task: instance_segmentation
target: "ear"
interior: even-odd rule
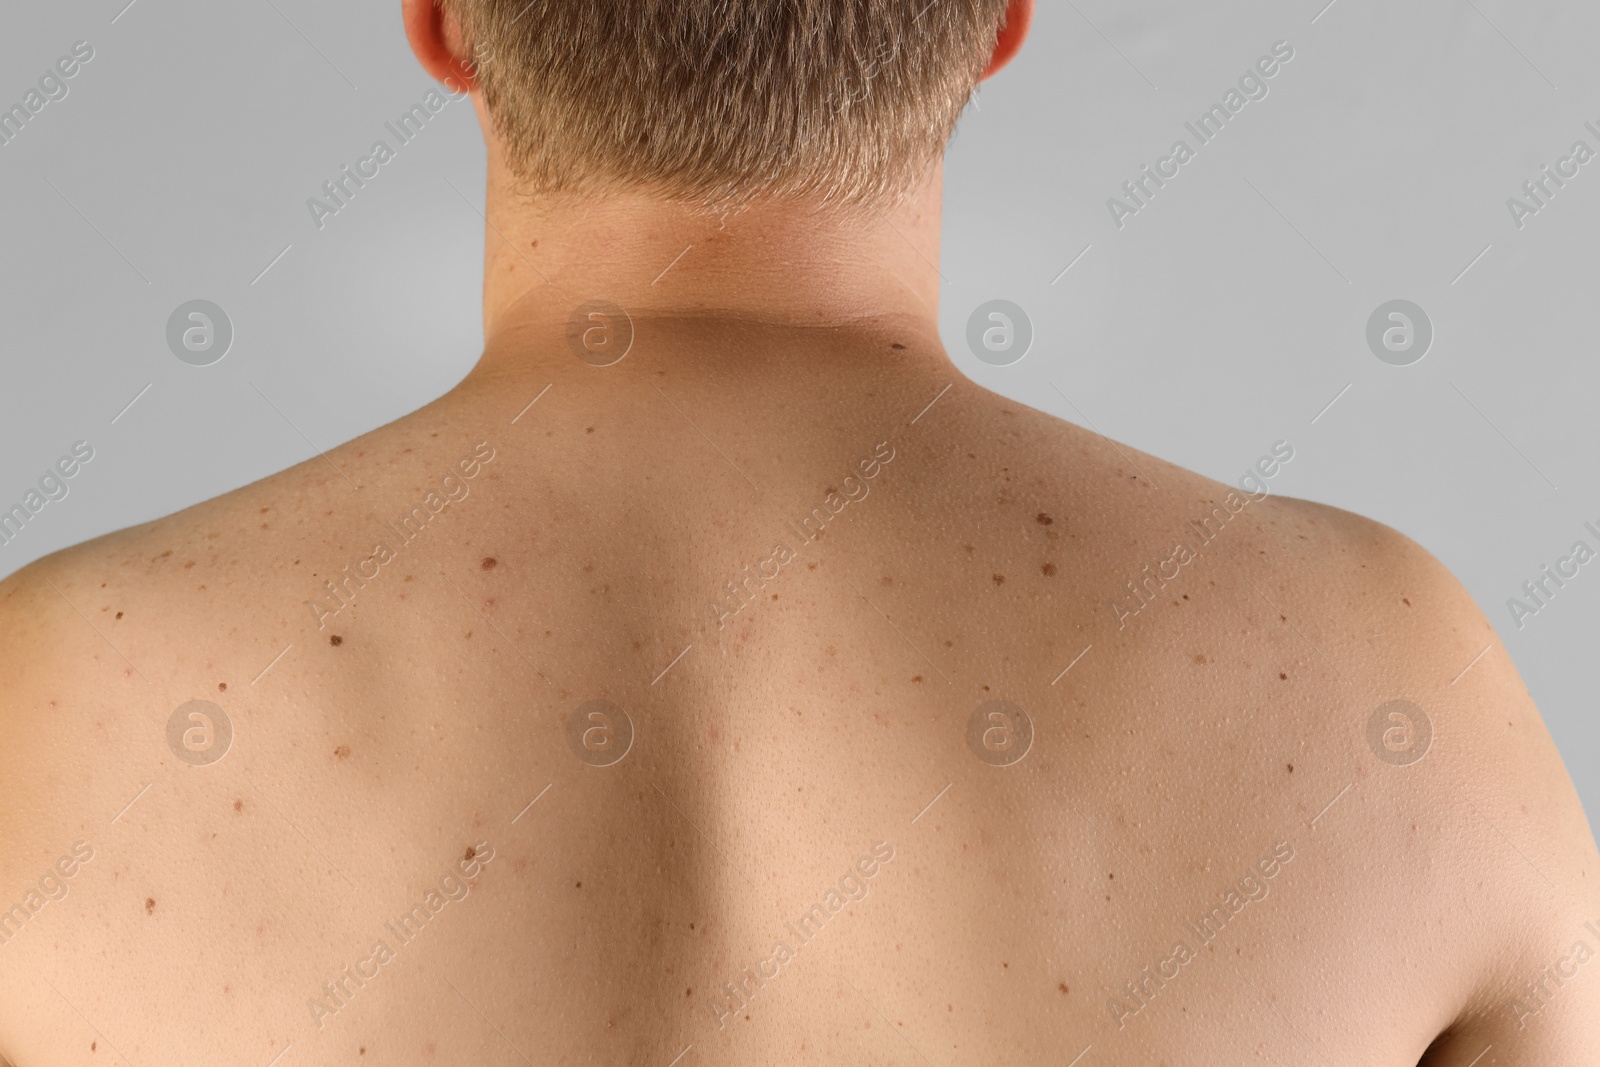
[[[1005,23],[998,36],[995,49],[988,68],[984,76],[985,80],[995,75],[1012,61],[1021,50],[1030,30],[1035,10],[1035,0],[1010,0]]]
[[[467,61],[461,31],[455,20],[447,16],[438,0],[403,0],[403,15],[407,37],[415,55],[424,69],[435,79],[455,91],[462,89],[470,91],[477,89],[476,65]]]

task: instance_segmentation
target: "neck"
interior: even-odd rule
[[[480,370],[520,357],[519,337],[565,324],[575,308],[594,299],[622,307],[633,319],[705,316],[811,328],[894,318],[922,323],[936,337],[940,275],[938,271],[941,175],[937,173],[903,203],[842,214],[821,212],[800,204],[761,203],[719,218],[637,193],[608,193],[589,200],[569,199],[532,202],[515,192],[510,173],[491,151],[487,209],[484,314],[486,349]]]

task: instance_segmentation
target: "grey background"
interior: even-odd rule
[[[1581,138],[1599,151],[1600,79],[1592,59],[1600,8],[1535,0],[1232,0],[1043,0],[1030,48],[970,109],[949,157],[943,334],[965,372],[995,390],[1229,482],[1282,438],[1298,451],[1273,488],[1365,513],[1415,537],[1461,577],[1501,632],[1546,717],[1591,813],[1600,811],[1595,715],[1600,562],[1587,568],[1520,630],[1505,602],[1600,520],[1592,324],[1600,160],[1591,163],[1519,231],[1505,201]],[[180,509],[271,473],[413,410],[458,382],[479,354],[483,159],[471,107],[454,102],[319,233],[305,202],[431,87],[404,42],[397,0],[73,1],[11,7],[0,40],[0,107],[12,104],[79,39],[97,55],[0,155],[0,503],[9,507],[75,440],[89,439],[97,457],[0,555],[0,575],[63,546]],[[1257,100],[1121,230],[1105,202],[1177,138],[1279,39],[1297,52]],[[982,365],[963,343],[970,311],[994,297],[1022,304],[1037,330],[1032,354],[1011,368]],[[179,363],[164,344],[168,314],[196,297],[224,306],[238,331],[230,355],[209,369]],[[1365,346],[1366,319],[1378,305],[1402,297],[1424,307],[1438,332],[1430,355],[1410,368],[1383,364]]]

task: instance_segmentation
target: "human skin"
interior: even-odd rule
[[[1423,549],[1378,524],[1313,503],[1243,494],[966,382],[937,336],[939,174],[900,207],[846,221],[771,203],[716,221],[631,193],[574,204],[517,202],[490,126],[484,358],[459,386],[422,410],[304,464],[187,511],[59,553],[0,582],[0,909],[21,901],[79,840],[94,854],[0,942],[0,1054],[15,1067],[101,1063],[470,1063],[807,1064],[1146,1064],[1590,1065],[1600,1018],[1600,935],[1600,864],[1576,794],[1509,657],[1466,592]],[[627,358],[603,369],[576,359],[566,336],[573,309],[595,298],[626,308],[635,333]],[[635,735],[620,763],[595,767],[567,743],[567,717],[596,698],[625,708]],[[1019,763],[984,762],[966,740],[975,710],[1000,698],[1028,711],[1035,737]],[[192,699],[221,706],[235,734],[220,762],[191,766],[168,744],[168,719]],[[1417,763],[1386,763],[1368,740],[1373,712],[1397,699],[1424,710],[1433,740]],[[407,25],[422,62],[439,78],[462,69],[455,35],[413,3]],[[389,928],[461,862],[461,890],[406,943]],[[408,544],[394,526],[449,474],[456,497]],[[1226,910],[1208,939],[1188,927],[1217,905]],[[340,605],[323,584],[364,576]],[[381,540],[395,558],[361,570]],[[826,923],[792,926],[820,902]],[[741,1003],[725,990],[757,971]],[[1195,558],[1165,568],[1181,541]]]

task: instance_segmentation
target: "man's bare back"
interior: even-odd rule
[[[1600,924],[1600,873],[1587,827],[1552,745],[1490,627],[1439,565],[1398,535],[1340,512],[1266,494],[1295,444],[1265,441],[1244,488],[1214,483],[1006,400],[963,380],[923,325],[884,319],[815,331],[740,320],[638,318],[628,358],[603,369],[573,359],[557,308],[532,316],[517,349],[423,411],[227,497],[42,561],[0,585],[8,743],[0,751],[0,887],[6,907],[49,879],[0,944],[0,1050],[14,1063],[393,1063],[1416,1064],[1579,1063],[1600,1002],[1600,971],[1573,960]]]
[[[1296,441],[1262,441],[1232,484],[1211,482],[968,383],[939,345],[941,175],[935,159],[979,75],[1004,68],[1026,38],[1032,0],[784,3],[604,5],[493,0],[405,0],[408,39],[433,78],[474,102],[487,143],[484,356],[465,382],[420,412],[223,498],[44,559],[0,584],[0,1061],[19,1067],[95,1064],[635,1064],[651,1067],[832,1064],[1581,1066],[1600,1019],[1600,870],[1591,834],[1556,752],[1492,628],[1431,556],[1384,527],[1275,493]],[[1041,337],[1034,359],[1085,358]]]

